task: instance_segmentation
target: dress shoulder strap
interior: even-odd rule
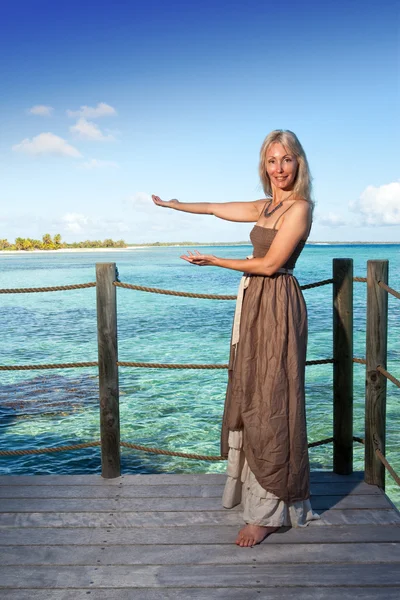
[[[275,229],[276,225],[282,216],[293,206],[294,202],[289,206],[289,207],[282,212],[276,220],[273,226],[273,229]]]

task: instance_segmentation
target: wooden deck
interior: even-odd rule
[[[361,472],[347,477],[317,471],[311,475],[312,506],[323,518],[302,529],[283,528],[255,548],[239,548],[233,543],[241,522],[239,510],[224,511],[220,502],[225,477],[221,475],[127,475],[111,480],[103,480],[100,475],[62,476],[0,476],[0,599],[5,600],[81,600],[88,597],[97,600],[208,600],[216,599],[245,600],[263,598],[273,600],[357,600],[398,600],[400,596],[400,514],[378,487],[364,484]]]

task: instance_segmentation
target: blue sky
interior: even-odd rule
[[[231,223],[207,216],[190,215],[153,206],[150,194],[189,202],[205,201],[218,202],[249,200],[263,197],[257,174],[259,147],[269,131],[279,128],[294,130],[306,151],[314,180],[315,218],[309,241],[400,241],[399,71],[398,4],[390,0],[383,3],[356,0],[284,2],[259,1],[233,2],[204,0],[200,3],[120,0],[114,1],[16,0],[0,4],[0,75],[2,91],[0,99],[0,238],[39,237],[44,233],[61,233],[64,240],[122,238],[129,242],[182,241],[235,241],[247,239],[251,225]]]

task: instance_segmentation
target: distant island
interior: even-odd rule
[[[111,239],[106,239],[103,241],[98,240],[92,241],[88,240],[80,242],[69,243],[63,242],[60,234],[57,234],[52,237],[50,234],[44,234],[41,240],[27,238],[17,237],[14,243],[9,243],[7,239],[0,239],[0,251],[22,251],[45,250],[80,249],[78,248],[126,248],[127,246],[124,240],[115,241]]]
[[[72,249],[121,249],[155,247],[176,247],[199,246],[230,246],[251,245],[250,241],[224,242],[193,242],[189,241],[177,242],[130,243],[120,240],[115,241],[109,238],[104,240],[88,240],[70,243],[63,242],[60,234],[55,234],[53,237],[49,234],[44,234],[41,240],[27,238],[17,237],[14,243],[9,243],[7,239],[0,239],[0,251],[36,251]],[[400,245],[400,242],[390,242],[336,241],[315,241],[309,240],[306,245]]]

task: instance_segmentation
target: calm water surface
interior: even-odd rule
[[[187,452],[219,454],[219,434],[227,377],[227,371],[178,371],[120,368],[120,386],[121,440]],[[99,439],[98,380],[95,368],[2,373],[0,384],[0,449],[20,449],[74,444]],[[234,302],[181,298],[118,289],[119,360],[166,362],[227,363]],[[111,252],[40,254],[0,254],[0,288],[49,286],[95,281],[95,262],[117,262],[121,281],[156,287],[205,293],[236,294],[240,273],[212,267],[197,268],[180,259],[183,249],[175,246]],[[1,295],[0,302],[2,341],[0,348],[0,364],[22,364],[97,361],[95,288],[65,292]],[[400,246],[370,245],[307,245],[298,261],[295,273],[301,285],[331,277],[333,257],[353,258],[355,276],[366,276],[366,262],[371,259],[389,259],[389,283],[400,290]],[[0,458],[0,474],[98,473],[101,469],[99,448],[45,455]],[[306,379],[308,436],[310,442],[332,436],[332,365],[307,366]],[[332,357],[332,289],[329,285],[304,291],[309,313],[308,360]],[[224,472],[224,463],[207,463],[140,453],[122,449],[122,468],[125,473],[188,472]],[[387,430],[386,455],[396,470],[400,472],[400,390],[388,381]],[[389,295],[388,370],[400,378],[400,302]],[[355,283],[354,296],[355,357],[365,357],[365,317],[366,283]],[[356,364],[354,368],[354,435],[364,437],[364,366]],[[311,469],[332,469],[332,444],[310,449]],[[204,251],[218,256],[243,258],[251,252],[251,246],[205,247]],[[399,489],[387,474],[387,493],[400,508]],[[363,447],[354,444],[355,470],[363,469]]]

